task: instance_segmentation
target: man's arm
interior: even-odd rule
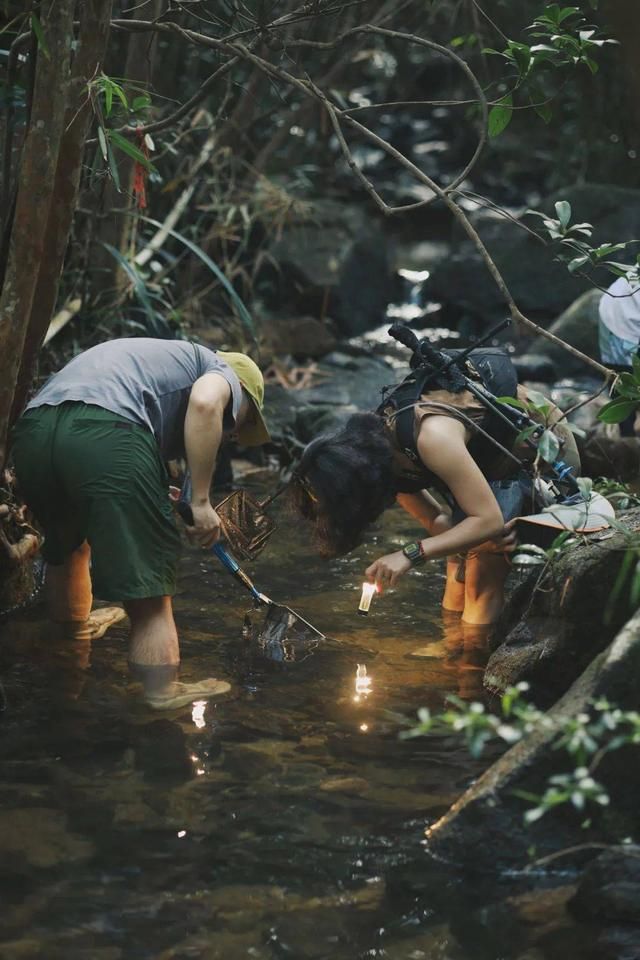
[[[191,502],[194,524],[189,531],[192,538],[206,548],[218,540],[220,535],[220,520],[209,499],[210,487],[219,448],[222,441],[224,411],[231,397],[231,388],[226,379],[217,373],[207,373],[196,381],[192,387],[184,425],[184,436],[186,456],[191,476],[192,489]]]

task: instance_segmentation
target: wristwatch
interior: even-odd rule
[[[402,553],[410,562],[414,566],[420,565],[425,563],[426,559],[421,541],[407,543],[402,549]]]

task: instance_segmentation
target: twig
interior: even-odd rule
[[[535,860],[525,868],[525,872],[537,867],[545,865],[565,856],[585,851],[591,849],[602,849],[607,850],[611,849],[614,844],[599,842],[587,842],[569,847]],[[636,858],[640,858],[640,853],[631,849],[627,850],[628,855]]]

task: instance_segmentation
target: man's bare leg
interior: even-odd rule
[[[60,565],[47,565],[45,583],[45,590],[49,617],[57,625],[62,638],[68,636],[74,639],[89,640],[101,637],[111,625],[123,619],[126,613],[119,607],[104,607],[92,612],[91,609],[93,600],[90,573],[90,548],[86,540]]]
[[[488,625],[496,621],[502,609],[504,601],[504,584],[510,567],[503,554],[488,553],[470,554],[467,559],[465,581],[465,601],[462,619],[465,624]]]
[[[199,698],[204,699],[225,693],[231,688],[228,683],[212,678],[196,683],[182,683],[177,680],[180,660],[178,635],[173,615],[171,596],[156,597],[125,600],[125,608],[131,622],[129,661],[132,674],[142,683],[145,697],[150,706],[159,709],[174,709],[185,705]]]

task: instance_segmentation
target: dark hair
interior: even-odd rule
[[[353,414],[341,429],[314,439],[305,449],[300,462],[295,471],[292,487],[292,500],[299,513],[313,524],[315,537],[322,555],[327,557],[343,555],[358,546],[368,525],[377,519],[394,501],[396,493],[393,472],[393,449],[383,421],[374,413]]]

